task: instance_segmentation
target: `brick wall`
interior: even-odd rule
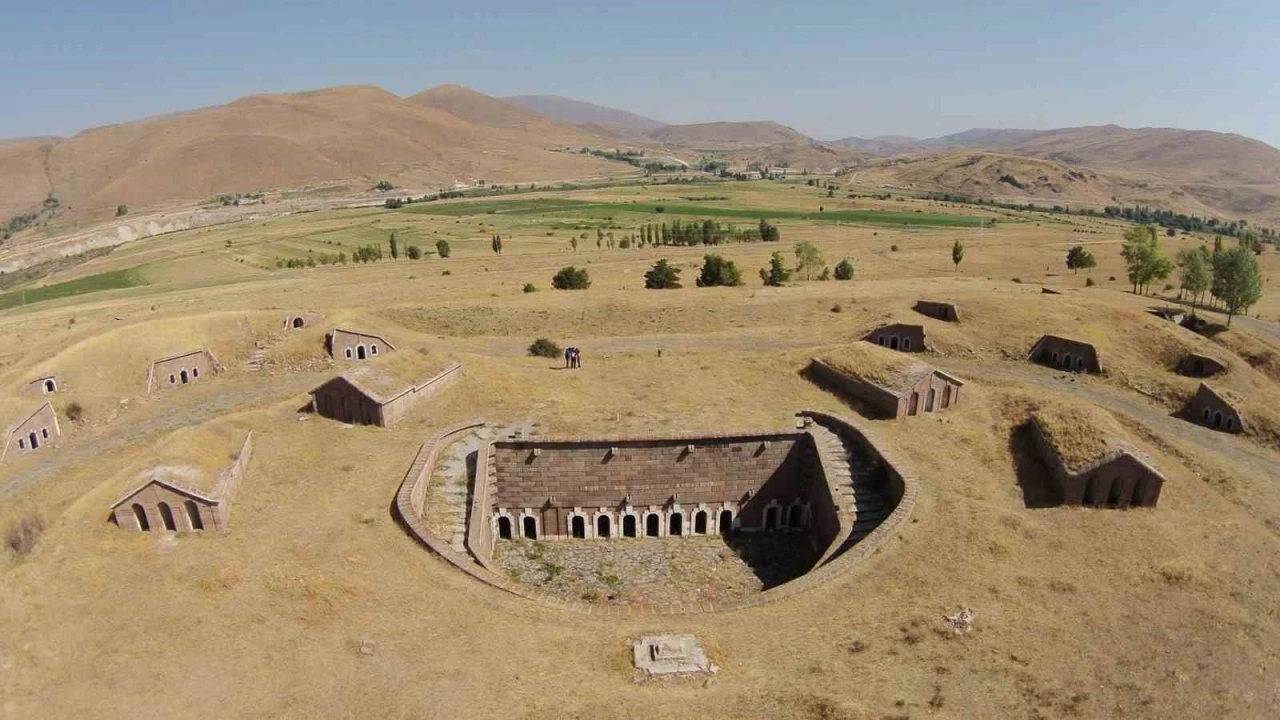
[[[807,372],[811,378],[820,385],[833,389],[861,403],[878,415],[892,420],[906,413],[905,400],[879,386],[845,374],[833,368],[819,358],[812,358]]]

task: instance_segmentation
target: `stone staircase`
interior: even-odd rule
[[[472,485],[475,481],[476,459],[475,454],[486,449],[489,442],[494,439],[495,433],[493,428],[486,426],[480,428],[452,443],[445,451],[439,461],[439,474],[445,481],[433,491],[444,501],[440,521],[449,528],[442,538],[450,543],[451,548],[467,557],[466,535]],[[491,477],[484,480],[489,483]]]
[[[264,369],[267,362],[267,353],[276,345],[283,341],[286,337],[285,333],[277,331],[261,339],[255,340],[255,349],[243,363],[243,368],[250,372],[260,372]]]
[[[818,450],[824,457],[836,461],[827,464],[834,467],[834,484],[837,488],[842,509],[847,509],[852,520],[852,529],[839,548],[828,556],[833,558],[841,554],[862,540],[891,514],[893,509],[879,490],[876,475],[876,459],[869,456],[834,430],[816,421],[808,428],[815,440]]]

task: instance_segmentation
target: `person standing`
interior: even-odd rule
[[[564,352],[565,361],[565,365],[566,369],[571,368],[573,360],[574,352],[574,347],[567,347]]]

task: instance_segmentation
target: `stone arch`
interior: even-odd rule
[[[691,530],[693,535],[707,535],[709,530],[709,512],[705,509],[700,508],[694,511],[692,518],[692,525]]]
[[[668,513],[668,536],[680,537],[685,534],[684,521],[684,515],[683,511],[677,509]]]
[[[184,503],[184,507],[190,531],[202,531],[204,528],[199,509],[195,502],[187,499]]]
[[[536,515],[531,513],[526,509],[521,516],[521,534],[524,539],[533,540],[537,540],[540,536],[538,519]]]
[[[927,392],[926,396],[925,411],[928,412],[933,412],[935,409],[936,389],[930,387]]]
[[[163,527],[167,531],[176,532],[176,522],[169,504],[163,501],[158,504],[158,509],[162,522]]]
[[[911,337],[903,337],[902,342],[902,349],[905,351],[911,349]]]
[[[611,538],[613,534],[613,520],[611,515],[606,512],[598,512],[595,517],[594,528],[596,537],[606,539]]]
[[[367,359],[367,349],[363,344],[359,344],[356,348],[356,359],[361,360]]]
[[[622,517],[622,537],[634,538],[638,536],[638,520],[636,515],[632,512],[627,512]]]
[[[139,530],[144,531],[150,531],[150,524],[145,510],[142,505],[135,503],[131,507],[133,514]]]
[[[180,372],[179,376],[182,384],[189,384],[190,380],[189,374],[187,369],[183,368]]]
[[[1223,418],[1223,414],[1220,410],[1214,412],[1213,417],[1213,425],[1216,429],[1222,426]]]
[[[661,513],[656,511],[647,511],[644,516],[644,532],[646,537],[660,537],[662,534],[662,527],[663,525]]]
[[[568,517],[569,531],[570,537],[577,539],[585,539],[587,536],[587,524],[586,517],[580,513],[576,512],[571,512]]]
[[[734,511],[730,508],[726,507],[719,510],[716,520],[716,528],[720,534],[725,535],[733,531],[733,527]]]
[[[513,525],[511,517],[505,513],[500,515],[496,519],[496,534],[499,540],[509,540],[513,539]]]
[[[768,531],[773,531],[779,528],[782,516],[781,508],[777,500],[772,500],[764,507],[762,518],[762,529]]]
[[[302,328],[304,325],[304,319],[300,316],[295,316],[292,321],[291,324],[294,329]]]
[[[49,378],[44,381],[43,386],[45,393],[52,393],[56,392],[57,388],[56,382],[53,378]]]
[[[787,526],[789,529],[796,530],[804,528],[808,523],[808,507],[803,503],[797,500],[788,508],[787,519]]]

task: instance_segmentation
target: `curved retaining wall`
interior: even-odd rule
[[[544,591],[512,581],[480,565],[474,557],[458,553],[445,541],[434,536],[426,527],[421,515],[426,486],[441,451],[450,444],[485,424],[483,420],[467,423],[437,433],[424,443],[396,495],[396,510],[409,532],[431,551],[472,577],[494,588],[555,608],[592,615],[617,616],[706,613],[739,610],[775,602],[825,583],[844,573],[875,552],[904,524],[914,508],[917,494],[916,479],[900,461],[883,452],[870,441],[864,428],[851,420],[821,412],[805,410],[797,414],[834,427],[845,439],[864,445],[881,459],[888,484],[885,495],[898,500],[895,510],[862,541],[804,575],[747,599],[720,603],[704,602],[657,604],[598,605],[566,600]],[[473,514],[481,494],[488,494],[487,461],[477,463],[476,485],[470,503]]]

